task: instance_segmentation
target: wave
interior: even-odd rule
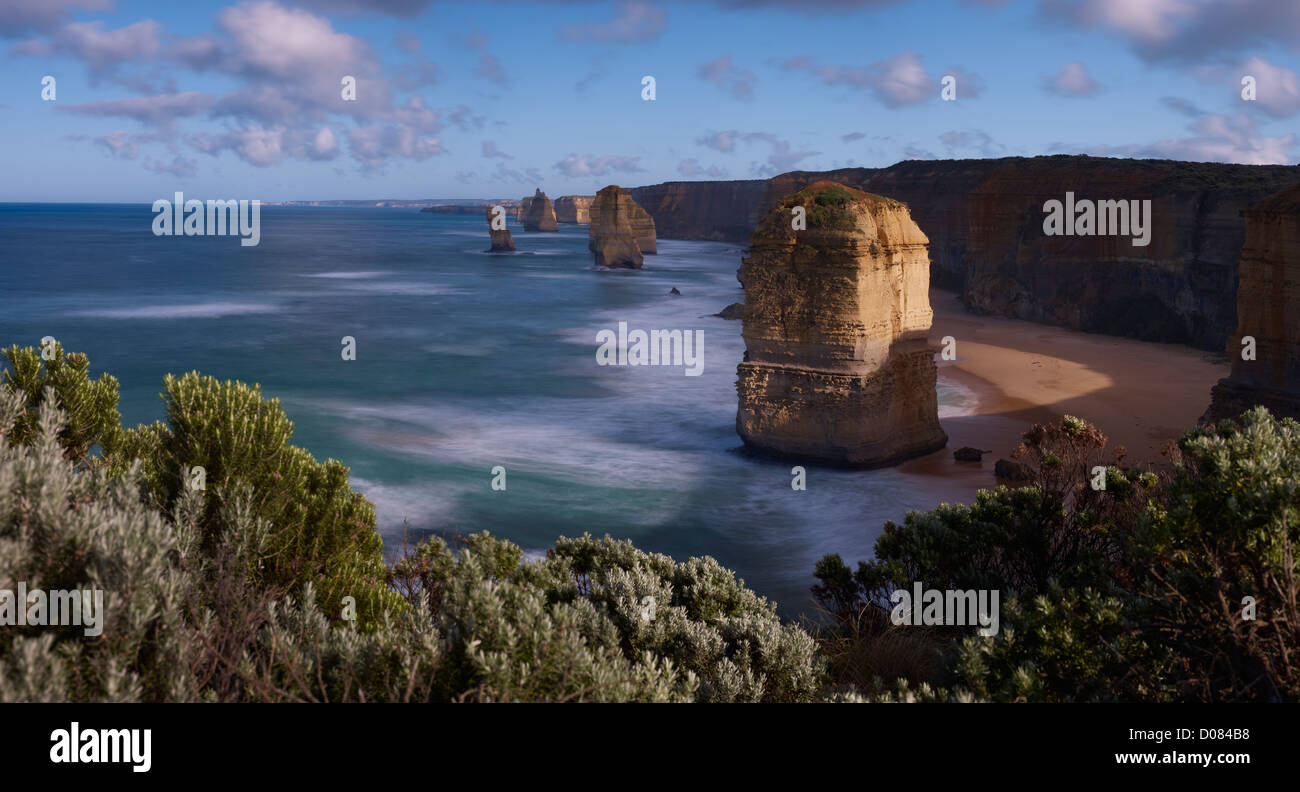
[[[177,319],[218,318],[228,316],[270,313],[279,310],[279,306],[273,304],[257,303],[211,302],[187,305],[161,305],[130,308],[98,309],[74,312],[69,315],[83,317],[117,319]]]

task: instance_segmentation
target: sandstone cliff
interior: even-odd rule
[[[1208,422],[1234,416],[1255,405],[1264,405],[1276,414],[1300,419],[1300,183],[1289,189],[1251,205],[1242,213],[1245,221],[1245,242],[1241,252],[1238,298],[1239,327],[1226,346],[1233,363],[1230,375],[1212,389],[1212,403],[1201,421]],[[1255,339],[1255,360],[1243,359],[1243,336]]]
[[[674,182],[633,189],[633,195],[653,216],[660,234],[667,238],[744,241],[760,215],[782,197],[815,181],[828,179],[907,203],[915,221],[929,237],[934,285],[957,290],[971,310],[1091,331],[1220,350],[1236,326],[1236,272],[1244,229],[1239,210],[1300,180],[1300,168],[1293,166],[1253,166],[1067,156],[981,160],[910,160],[882,169],[854,168],[828,172],[791,172],[766,181]],[[1126,237],[1046,237],[1042,229],[1044,200],[1062,200],[1067,192],[1093,200],[1152,200],[1153,224],[1151,244],[1135,248]]]
[[[537,189],[527,208],[522,221],[525,231],[558,231],[558,226],[552,202],[541,190]]]
[[[628,191],[615,185],[609,185],[598,192],[590,208],[591,223],[589,227],[589,248],[595,255],[595,261],[598,266],[612,267],[641,268],[643,264],[643,242],[634,227],[639,227],[644,234],[645,221],[648,217],[643,209],[636,204]],[[651,244],[653,245],[653,225],[651,225]]]
[[[746,296],[742,312],[745,361],[739,364],[737,431],[748,446],[787,457],[837,465],[868,467],[886,465],[939,449],[948,441],[937,418],[936,365],[927,338],[931,323],[927,239],[900,202],[823,180],[781,200],[759,222],[739,274]],[[806,208],[806,230],[792,229],[792,207]]]
[[[489,230],[491,245],[488,252],[500,252],[515,251],[516,249],[512,234],[508,228],[492,229],[493,213],[493,207],[488,207],[485,213],[489,226]],[[503,211],[502,220],[505,216]]]
[[[594,196],[561,196],[554,200],[554,209],[557,222],[564,223],[589,224],[590,220],[589,212],[591,204],[595,200]]]

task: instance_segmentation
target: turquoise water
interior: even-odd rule
[[[260,246],[241,247],[236,237],[154,237],[149,205],[0,205],[0,344],[36,345],[46,334],[89,356],[95,371],[109,371],[121,381],[121,411],[128,426],[162,418],[161,377],[194,369],[218,377],[261,383],[266,395],[279,397],[296,427],[293,443],[351,466],[354,486],[375,502],[387,548],[432,532],[451,534],[488,530],[540,553],[560,535],[611,534],[678,558],[711,554],[792,616],[809,610],[812,565],[825,553],[838,552],[851,562],[868,556],[885,520],[934,505],[933,486],[893,470],[854,472],[809,468],[807,491],[792,490],[790,465],[745,455],[735,431],[735,369],[743,354],[740,323],[709,316],[744,297],[734,275],[742,253],[735,245],[664,240],[641,272],[593,269],[584,226],[561,226],[560,233],[526,233],[512,222],[519,253],[488,255],[485,222],[481,217],[436,216],[407,210],[262,207]],[[598,367],[596,334],[624,320],[633,328],[703,331],[704,374],[688,378],[681,367]],[[357,360],[341,360],[341,337],[356,338]],[[490,488],[494,466],[506,467],[506,491]],[[941,382],[941,405],[961,398]]]

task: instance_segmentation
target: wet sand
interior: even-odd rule
[[[956,339],[956,361],[937,360],[940,378],[968,390],[974,399],[961,414],[940,419],[950,439],[945,449],[899,466],[904,473],[944,477],[943,500],[970,502],[976,489],[995,486],[992,469],[997,459],[1010,456],[1031,424],[1049,422],[1067,413],[1089,420],[1110,438],[1108,448],[1121,444],[1127,450],[1125,464],[1164,464],[1162,448],[1193,425],[1209,404],[1211,386],[1229,372],[1226,357],[1180,345],[1151,343],[967,313],[954,292],[931,290],[934,319],[929,340],[937,346],[946,335]],[[980,463],[954,461],[951,453],[964,445],[992,451]]]

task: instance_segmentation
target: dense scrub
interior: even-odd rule
[[[1300,619],[1297,614],[1300,572],[1295,552],[1300,530],[1300,425],[1258,408],[1233,420],[1187,432],[1172,453],[1172,472],[1160,475],[1121,468],[1122,453],[1105,469],[1105,489],[1091,486],[1106,439],[1087,422],[1067,416],[1059,424],[1033,427],[1019,451],[1038,475],[1032,486],[981,492],[975,504],[908,514],[903,525],[888,524],[876,547],[876,558],[851,571],[838,556],[827,556],[817,565],[815,595],[836,617],[839,626],[825,641],[839,686],[869,697],[914,697],[919,688],[935,698],[1049,701],[1136,700],[1167,701],[1300,701]],[[1001,589],[1001,634],[982,638],[963,628],[896,626],[887,618],[890,592],[913,581],[943,589]],[[919,651],[932,661],[898,673],[892,655]]]
[[[12,626],[0,631],[0,700],[99,701],[801,701],[813,698],[823,677],[813,640],[709,557],[678,562],[608,538],[560,539],[543,559],[525,560],[520,547],[486,534],[472,535],[454,550],[436,537],[408,550],[392,568],[385,567],[371,504],[347,485],[347,469],[288,444],[293,429],[276,400],[263,400],[259,388],[192,375],[166,379],[167,421],[127,431],[118,426],[116,382],[107,376],[91,381],[85,357],[10,348],[0,388],[0,589],[104,590],[103,633],[90,637],[79,627]]]

